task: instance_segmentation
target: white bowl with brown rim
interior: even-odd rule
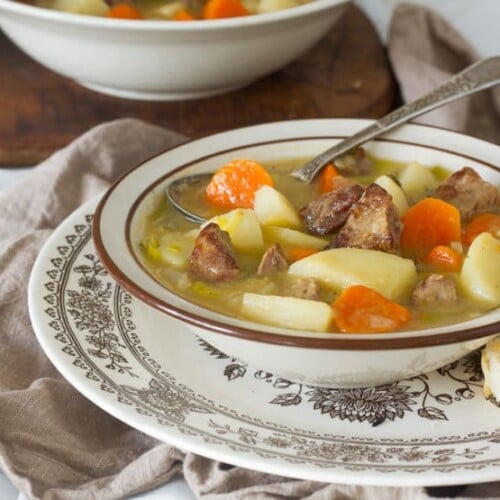
[[[158,198],[164,195],[165,187],[176,178],[193,173],[212,172],[233,157],[253,158],[264,163],[282,158],[296,158],[312,157],[343,138],[352,134],[369,124],[368,120],[318,119],[265,124],[217,134],[172,148],[134,168],[113,185],[104,195],[95,214],[93,232],[95,246],[103,263],[113,277],[127,290],[146,304],[184,323],[197,335],[221,351],[254,366],[295,381],[339,387],[356,387],[388,383],[434,370],[461,357],[483,345],[500,331],[500,309],[496,308],[476,318],[454,324],[418,330],[379,334],[316,333],[275,327],[227,316],[192,303],[158,282],[145,268],[140,248],[144,218]],[[483,178],[496,186],[500,185],[500,147],[468,136],[433,127],[406,125],[391,134],[367,144],[366,148],[377,157],[406,162],[416,160],[426,166],[441,165],[452,171],[467,165],[475,169]],[[168,335],[167,331],[157,335]]]

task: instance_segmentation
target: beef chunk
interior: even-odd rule
[[[312,278],[302,277],[301,278],[295,279],[290,285],[287,290],[287,294],[294,297],[307,299],[314,300],[319,300],[320,296],[320,285],[318,281]]]
[[[257,274],[258,276],[262,276],[270,274],[277,272],[285,272],[288,268],[288,263],[281,246],[277,243],[267,249],[262,258],[258,267]]]
[[[455,284],[453,280],[440,274],[432,274],[419,282],[419,283],[414,290],[412,296],[412,301],[416,306],[435,305],[442,304],[444,305],[454,303],[457,299],[457,293]]]
[[[477,213],[500,206],[500,195],[496,187],[488,182],[483,180],[477,172],[469,167],[465,167],[454,173],[442,184],[435,190],[435,196],[455,206],[459,209],[462,219],[466,220]]]
[[[334,164],[338,171],[347,176],[368,174],[372,169],[373,163],[366,154],[366,152],[361,146],[355,150],[335,159]]]
[[[363,193],[363,188],[357,184],[336,189],[323,195],[310,203],[300,211],[304,225],[309,232],[322,235],[330,233],[339,227],[345,222],[354,203],[358,201]]]
[[[358,202],[353,206],[345,223],[331,243],[329,247],[349,247],[378,250],[393,253],[398,253],[401,230],[401,223],[397,210],[392,201],[392,197],[381,187],[376,184],[370,184],[365,190]]]
[[[237,263],[234,250],[228,233],[222,230],[214,223],[209,223],[200,232],[196,239],[195,244],[190,261],[190,272],[195,278],[207,281],[223,281],[236,278],[241,272],[240,268]]]

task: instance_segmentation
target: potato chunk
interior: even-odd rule
[[[185,8],[184,3],[175,1],[173,2],[166,2],[158,5],[154,4],[148,8],[147,7],[142,9],[143,14],[145,18],[154,19],[163,19],[168,20],[173,18],[179,12]]]
[[[298,213],[292,204],[281,192],[270,186],[264,185],[255,193],[254,206],[254,210],[261,224],[293,228],[298,229],[302,227],[302,222]]]
[[[398,179],[403,190],[412,204],[420,200],[429,194],[437,185],[437,180],[429,169],[417,162],[412,162],[406,166],[404,170],[399,174]]]
[[[221,229],[229,234],[232,244],[237,250],[249,252],[260,252],[264,247],[263,235],[259,221],[255,213],[252,209],[237,208],[226,213],[215,217],[203,225],[203,227],[210,222],[217,224]]]
[[[391,195],[393,203],[395,205],[399,215],[401,217],[405,214],[409,207],[407,199],[405,194],[402,188],[390,177],[386,175],[384,175],[377,178],[374,182],[385,190],[389,194]]]
[[[269,244],[278,243],[286,248],[291,247],[312,248],[320,250],[324,249],[328,245],[328,240],[307,234],[303,232],[293,229],[274,226],[264,226],[262,229],[265,240]]]
[[[326,332],[330,327],[333,315],[333,310],[331,306],[323,302],[313,300],[273,295],[265,295],[249,293],[244,293],[241,308],[241,314],[245,317],[252,320],[270,325],[299,330],[304,330],[322,332]]]
[[[183,269],[187,267],[194,245],[195,238],[191,234],[181,233],[171,231],[162,236],[159,243],[159,250],[163,261],[178,269]]]
[[[396,255],[374,250],[351,248],[336,248],[316,253],[292,264],[289,269],[290,274],[315,278],[335,290],[340,291],[349,286],[357,284],[363,285],[373,289],[384,295],[388,299],[395,300],[406,298],[417,280],[417,272],[413,260],[403,258]]]
[[[193,249],[196,236],[191,232],[181,232],[169,230],[158,237],[154,236],[147,237],[142,240],[140,245],[145,256],[151,261],[157,264],[163,262],[176,269],[186,269],[189,263],[190,257]]]
[[[475,238],[468,250],[462,269],[460,276],[460,285],[466,294],[479,300],[493,307],[500,306],[500,240],[489,233],[485,232]]]
[[[258,6],[258,12],[261,13],[273,12],[275,11],[282,10],[294,7],[300,4],[297,0],[260,0]]]
[[[99,16],[104,16],[108,13],[109,7],[104,0],[39,0],[36,4],[41,7],[72,13]]]

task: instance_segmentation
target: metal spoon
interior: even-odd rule
[[[477,62],[449,79],[430,92],[414,101],[400,107],[386,115],[372,124],[340,142],[314,158],[288,175],[306,183],[311,182],[317,173],[327,164],[342,154],[403,124],[418,116],[457,99],[490,87],[500,83],[500,56],[495,56]],[[178,179],[168,186],[166,192],[169,199],[173,205],[190,219],[197,222],[204,222],[205,218],[196,214],[182,206],[180,194],[196,184],[204,183],[208,184],[212,174],[201,174]]]

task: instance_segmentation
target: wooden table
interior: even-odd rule
[[[373,26],[364,14],[355,7],[350,7],[335,28],[305,56],[283,69],[240,90],[219,96],[189,101],[165,102],[148,102],[128,100],[98,94],[46,69],[26,56],[5,37],[0,34],[0,166],[34,165],[91,127],[103,122],[127,116],[137,118],[169,128],[192,137],[197,137],[237,127],[279,120],[326,117],[380,117],[393,107],[396,91],[385,51]]]

